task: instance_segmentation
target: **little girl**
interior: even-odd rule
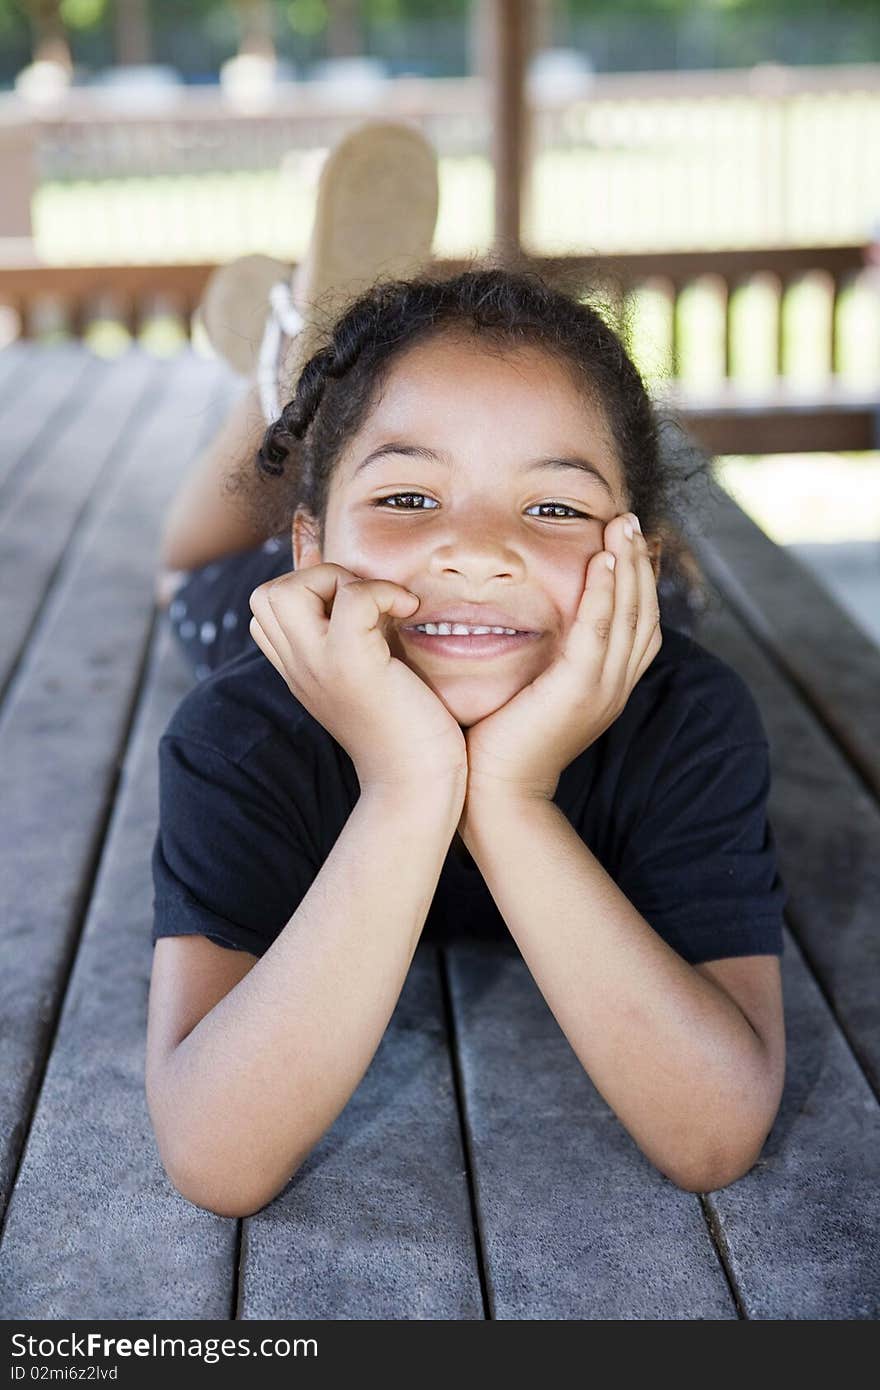
[[[286,498],[285,544],[249,552],[249,611],[191,610],[196,579],[204,601],[224,566],[211,566],[178,591],[170,616],[187,643],[205,622],[228,648],[180,704],[160,742],[160,822],[153,855],[155,914],[146,1089],[161,1156],[174,1186],[193,1203],[231,1217],[254,1213],[280,1192],[347,1103],[381,1042],[420,938],[511,937],[585,1070],[645,1155],[680,1188],[704,1192],[733,1182],[756,1162],[780,1105],[785,1051],[779,963],[785,896],[767,816],[768,742],[755,701],[739,674],[662,617],[657,600],[664,536],[674,532],[670,465],[659,452],[657,420],[637,369],[598,311],[529,274],[486,267],[441,280],[426,274],[376,285],[352,302],[302,369],[294,395],[266,431],[256,463]]]

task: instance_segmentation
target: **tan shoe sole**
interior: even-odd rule
[[[420,271],[430,259],[439,201],[436,152],[414,124],[379,120],[363,122],[330,151],[321,170],[310,244],[297,275],[295,298],[306,325],[288,345],[282,374],[286,391],[291,392],[302,366],[344,306],[378,280],[408,277]],[[215,271],[207,283],[198,312],[213,348],[243,375],[254,371],[266,320],[269,288],[279,280],[290,279],[292,266],[271,257],[257,254],[242,257]]]
[[[242,375],[249,375],[255,365],[265,325],[271,287],[280,280],[290,279],[291,265],[261,253],[241,257],[213,271],[206,284],[196,315],[204,328],[213,349]]]

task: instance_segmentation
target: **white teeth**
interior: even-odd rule
[[[417,630],[424,632],[429,635],[481,635],[492,634],[517,635],[517,630],[503,627],[477,626],[470,626],[458,623],[439,622],[441,623],[427,623],[415,625]]]

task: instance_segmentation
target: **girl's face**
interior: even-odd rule
[[[361,577],[389,579],[420,596],[420,607],[410,618],[390,620],[385,633],[392,653],[411,667],[437,694],[462,727],[468,727],[509,701],[558,657],[577,612],[590,558],[603,547],[603,526],[628,507],[619,466],[601,414],[584,401],[562,367],[536,347],[524,347],[499,355],[476,342],[447,334],[411,348],[393,365],[380,400],[339,458],[329,491],[323,554],[317,546],[314,523],[301,511],[293,521],[293,555],[296,570],[322,561],[337,563]],[[458,617],[466,607],[468,624],[517,628],[525,636],[426,636],[410,630],[415,623]]]

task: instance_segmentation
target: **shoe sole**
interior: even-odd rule
[[[288,344],[281,376],[291,392],[304,362],[311,356],[324,332],[348,303],[379,280],[405,278],[417,273],[430,259],[439,201],[436,152],[418,128],[408,123],[376,120],[362,123],[330,151],[321,169],[313,227],[296,294],[306,325]],[[268,256],[258,254],[242,257],[214,271],[206,286],[198,313],[214,350],[244,376],[254,372],[265,323],[269,289],[280,280],[291,279],[292,265]]]

